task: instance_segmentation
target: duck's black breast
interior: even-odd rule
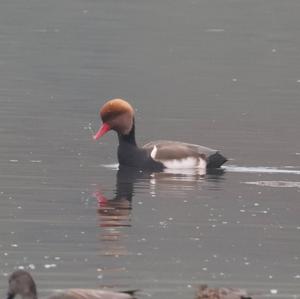
[[[118,159],[120,166],[135,167],[133,168],[142,169],[156,171],[161,171],[165,168],[161,162],[154,161],[151,157],[150,153],[152,153],[148,150],[143,148],[139,148],[135,145],[128,143],[121,143],[123,144],[119,144],[118,151]]]

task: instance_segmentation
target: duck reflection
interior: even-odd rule
[[[135,196],[135,186],[138,182],[145,181],[151,195],[156,195],[157,191],[162,189],[167,191],[192,190],[198,190],[202,188],[202,186],[208,183],[215,188],[224,173],[224,169],[214,169],[205,174],[197,169],[193,170],[179,170],[178,172],[174,171],[154,172],[141,171],[130,167],[120,167],[116,176],[116,185],[114,198],[109,199],[104,196],[100,190],[96,190],[93,195],[97,200],[98,204],[99,222],[100,227],[106,227],[110,228],[115,227],[131,227],[132,198]]]
[[[93,196],[97,199],[100,231],[99,232],[99,255],[109,257],[120,257],[114,267],[101,265],[101,272],[105,277],[122,273],[126,274],[127,268],[127,261],[125,257],[132,255],[129,237],[132,224],[132,202],[134,197],[138,197],[146,194],[159,200],[159,196],[168,197],[172,198],[173,196],[185,199],[190,193],[192,189],[191,195],[200,190],[204,185],[208,184],[210,188],[214,188],[220,183],[223,172],[222,170],[211,173],[207,173],[205,176],[201,173],[189,171],[187,174],[181,170],[179,173],[163,172],[156,173],[141,171],[132,168],[122,167],[117,171],[116,178],[116,184],[114,193],[111,197],[104,195],[100,188],[94,191]],[[140,197],[134,199],[140,201]]]
[[[150,173],[143,172],[130,168],[125,168],[123,167],[118,170],[116,177],[116,181],[115,196],[111,199],[106,198],[99,189],[93,193],[93,196],[96,197],[98,204],[98,212],[100,216],[100,227],[126,227],[131,226],[131,221],[132,199],[134,195],[134,183],[139,179],[149,177],[150,179]]]
[[[150,177],[150,187],[152,195],[157,196],[161,191],[166,192],[171,195],[171,193],[178,196],[182,192],[186,192],[182,196],[187,196],[187,191],[200,191],[205,187],[209,189],[216,189],[220,188],[219,184],[222,180],[222,176],[224,173],[224,169],[216,169],[206,170],[205,174],[201,169],[180,169],[176,170],[167,170],[163,172],[152,173]]]
[[[141,172],[131,168],[125,168],[123,167],[118,170],[116,177],[116,182],[115,195],[110,199],[103,195],[100,190],[96,190],[93,195],[97,200],[98,203],[99,225],[102,229],[100,233],[101,247],[100,255],[115,256],[128,255],[129,253],[126,247],[127,230],[125,229],[132,226],[131,225],[132,199],[135,193],[134,190],[134,184],[139,179],[150,177],[150,173]]]

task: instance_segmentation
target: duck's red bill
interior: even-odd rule
[[[98,139],[110,130],[112,128],[107,124],[105,123],[104,122],[98,131],[93,137],[94,140],[97,140]]]

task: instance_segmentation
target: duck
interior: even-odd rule
[[[51,295],[48,299],[108,299],[133,299],[135,291],[131,291],[119,292],[106,290],[90,289],[66,289],[68,290],[59,291]],[[9,283],[7,295],[7,299],[14,299],[15,296],[19,295],[23,299],[38,299],[37,288],[34,280],[30,273],[25,270],[15,270],[9,277],[8,281]]]
[[[252,299],[245,290],[236,288],[226,288],[222,287],[220,288],[216,288],[208,287],[208,285],[200,285],[197,289],[195,299]]]
[[[161,172],[165,169],[175,169],[198,168],[202,169],[211,168],[219,168],[228,160],[219,151],[211,148],[195,144],[176,141],[164,140],[151,141],[141,147],[137,146],[135,135],[135,113],[131,104],[125,100],[118,98],[107,101],[101,108],[99,113],[102,120],[102,124],[97,132],[93,135],[93,139],[97,140],[111,130],[116,132],[118,136],[119,144],[117,153],[118,157],[119,166],[132,167],[144,170],[157,171]]]

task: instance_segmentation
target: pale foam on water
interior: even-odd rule
[[[254,167],[240,166],[232,165],[228,165],[223,167],[226,171],[230,172],[247,173],[264,173],[277,174],[275,173],[282,174],[291,174],[300,175],[300,170],[298,169],[291,169],[291,167],[290,166],[281,168],[273,167],[268,167],[260,166]]]

